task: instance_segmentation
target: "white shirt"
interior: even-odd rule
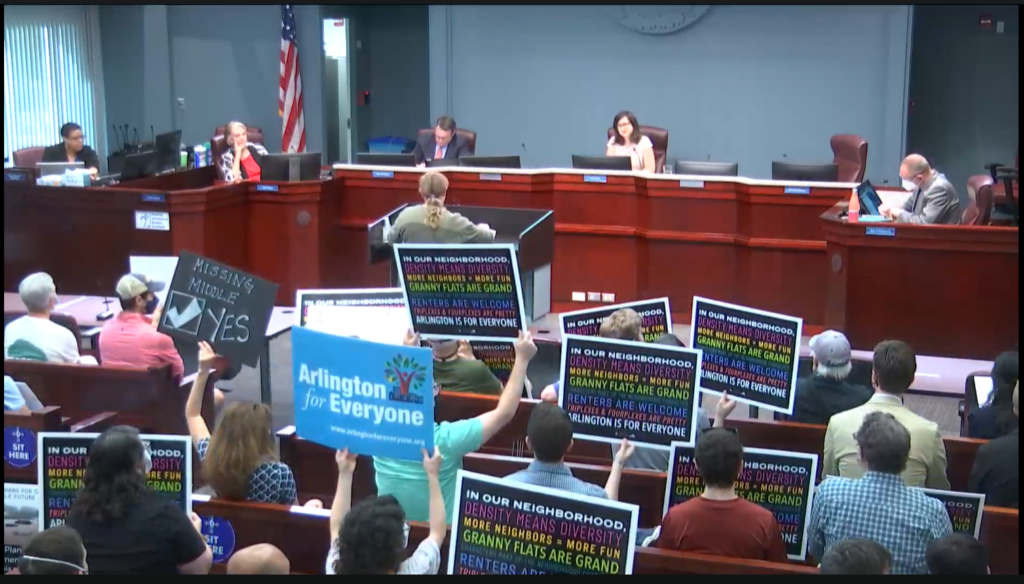
[[[4,341],[5,357],[7,356],[10,346],[18,340],[24,340],[34,345],[46,354],[48,362],[63,363],[79,363],[81,359],[76,339],[70,330],[48,319],[27,316],[23,316],[9,323],[5,328]]]
[[[397,575],[437,575],[440,568],[441,560],[440,550],[432,539],[428,538],[423,540],[412,555],[400,565]],[[339,557],[337,545],[332,545],[327,558],[325,573],[329,575],[335,575],[334,566]]]
[[[636,171],[656,172],[656,169],[649,169],[643,168],[643,157],[646,151],[653,148],[653,144],[647,136],[642,136],[640,140],[636,145],[629,142],[621,145],[615,143],[614,137],[607,142],[607,147],[613,150],[611,155],[616,156],[627,156],[631,157],[632,169]]]

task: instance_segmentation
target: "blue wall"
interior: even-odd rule
[[[640,35],[617,24],[603,6],[449,6],[430,6],[430,94],[432,115],[449,111],[462,126],[479,132],[478,155],[523,154],[526,166],[568,166],[571,154],[604,154],[605,133],[617,111],[630,108],[642,123],[670,129],[669,158],[740,162],[742,175],[769,178],[772,159],[831,162],[830,137],[838,133],[856,133],[870,142],[868,176],[874,179],[896,180],[904,141],[911,10],[908,6],[714,6],[705,17],[688,29],[666,36]]]
[[[148,137],[150,124],[158,132],[181,128],[184,142],[192,144],[208,141],[214,128],[234,119],[263,128],[271,152],[280,151],[281,119],[278,114],[280,39],[280,5],[220,6],[101,6],[100,15],[104,84],[108,124],[132,124]],[[322,44],[319,6],[295,6],[308,152],[323,151]],[[185,98],[185,110],[177,108],[176,98]]]

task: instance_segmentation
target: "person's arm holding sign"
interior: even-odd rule
[[[444,499],[439,480],[439,474],[443,458],[435,445],[433,456],[428,456],[427,450],[423,449],[423,465],[428,479],[429,495],[429,532],[428,539],[435,543],[439,551],[447,534],[448,525],[447,524],[448,516],[446,512]],[[438,561],[440,555],[438,550]]]
[[[337,451],[335,457],[339,472],[335,496],[332,504],[330,522],[330,533],[332,541],[339,537],[341,526],[345,516],[351,508],[351,501],[352,483],[358,457],[347,449],[343,451]]]
[[[198,371],[189,395],[185,410],[185,416],[193,444],[198,448],[199,444],[204,440],[210,438],[210,431],[202,415],[202,404],[204,392],[210,372],[217,357],[216,353],[208,343],[202,341],[199,345],[199,362]]]
[[[614,458],[610,473],[604,490],[610,500],[618,501],[620,480],[622,472],[626,463],[634,453],[635,445],[624,438]]]
[[[737,402],[730,398],[727,392],[723,392],[715,408],[715,416],[712,428],[720,428],[725,427],[725,420],[735,409],[737,405]]]
[[[530,362],[537,352],[537,348],[529,332],[520,332],[519,337],[514,344],[516,359],[508,380],[504,387],[496,408],[478,417],[483,427],[483,436],[482,443],[486,443],[513,419],[521,400],[528,367]]]

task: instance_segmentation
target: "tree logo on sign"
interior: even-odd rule
[[[421,391],[426,380],[426,369],[414,360],[402,355],[397,355],[385,364],[385,379],[394,386],[388,398],[393,401],[422,404],[424,396],[416,394]]]

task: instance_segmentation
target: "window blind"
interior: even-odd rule
[[[28,147],[53,145],[60,141],[59,129],[64,123],[75,122],[82,126],[88,144],[96,148],[104,141],[98,133],[96,78],[93,65],[90,20],[87,6],[36,6],[4,6],[4,157],[10,161],[13,151]]]

